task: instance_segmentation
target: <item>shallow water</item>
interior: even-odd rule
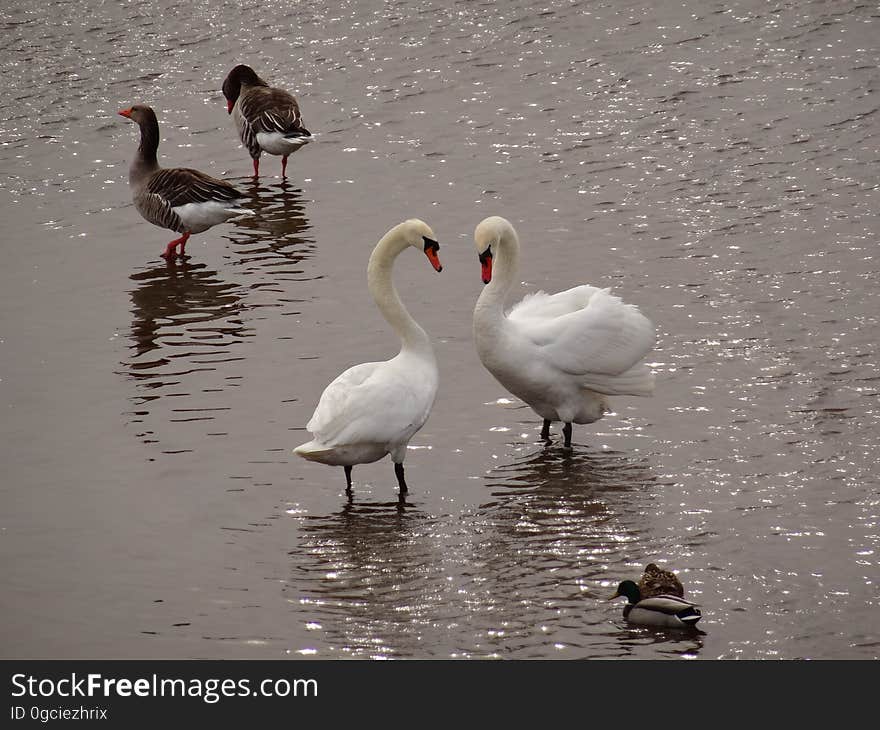
[[[6,253],[0,292],[3,609],[0,650],[4,657],[501,657],[878,658],[879,379],[876,352],[878,310],[878,11],[869,3],[540,2],[192,3],[159,2],[64,2],[11,6],[4,14],[0,53],[7,89],[0,102],[0,197]],[[573,452],[539,442],[540,420],[481,369],[471,342],[470,317],[481,283],[471,232],[483,216],[510,217],[523,240],[523,292],[589,283],[611,287],[657,323],[655,397],[615,399],[615,412],[596,424],[576,427]],[[354,498],[347,501],[342,472],[292,456],[323,387],[345,367],[395,354],[395,339],[369,300],[364,274],[370,248],[389,227],[412,215],[426,219],[441,240],[442,275],[415,254],[400,257],[395,274],[401,296],[434,339],[441,372],[439,400],[406,459],[410,494],[400,502],[389,460],[355,468]],[[141,220],[131,204],[126,178],[137,130],[115,112],[137,101],[156,108],[161,128],[160,163],[200,168],[243,187],[257,216],[191,238],[188,263],[169,268],[158,256],[171,236]],[[224,74],[239,61],[297,94],[315,141],[291,158],[288,181],[280,181],[280,159],[266,156],[255,184],[219,91]],[[705,615],[696,636],[628,628],[617,605],[601,600],[651,560],[674,568]]]

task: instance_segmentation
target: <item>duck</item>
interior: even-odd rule
[[[161,256],[169,262],[186,258],[185,246],[189,237],[230,219],[255,213],[240,206],[245,196],[234,186],[197,170],[188,168],[163,168],[158,164],[159,126],[155,112],[150,106],[136,104],[117,113],[136,123],[140,130],[140,145],[130,166],[129,182],[135,207],[143,218],[154,225],[180,233],[180,237],[169,242]]]
[[[407,493],[404,464],[408,443],[425,423],[433,407],[439,380],[437,363],[429,336],[408,312],[393,285],[392,272],[396,257],[410,247],[423,251],[436,271],[443,271],[438,256],[439,244],[431,228],[420,219],[409,219],[391,228],[375,245],[367,266],[368,287],[377,308],[401,341],[399,354],[387,361],[363,363],[347,369],[326,387],[306,428],[313,436],[312,440],[295,448],[294,453],[305,459],[333,466],[344,466],[347,493],[351,495],[353,466],[377,461],[390,454],[401,495]]]
[[[619,583],[615,593],[607,600],[613,600],[619,597],[627,597],[627,602],[623,610],[623,618],[630,623],[647,626],[670,628],[693,628],[703,616],[696,604],[676,595],[661,594],[649,597],[643,597],[637,584],[631,580],[626,580]]]
[[[646,567],[643,575],[637,584],[642,596],[646,598],[661,595],[671,595],[684,598],[684,588],[675,573],[659,568],[655,563],[649,563]]]
[[[549,442],[551,421],[563,422],[564,447],[571,448],[572,424],[589,424],[601,418],[611,409],[605,396],[627,395],[648,396],[654,391],[654,377],[647,365],[641,362],[654,346],[655,338],[654,325],[633,305],[625,303],[607,289],[584,284],[551,295],[541,291],[526,296],[506,312],[505,302],[518,272],[520,245],[516,230],[508,220],[499,216],[489,216],[476,226],[474,238],[485,286],[476,303],[473,316],[473,335],[479,360],[501,385],[532,408],[543,420],[541,438]]]
[[[286,169],[289,155],[297,151],[313,139],[313,135],[304,126],[297,99],[285,90],[269,86],[251,67],[241,64],[234,67],[223,81],[222,90],[227,102],[227,113],[232,115],[241,140],[253,159],[254,178],[259,176],[259,165],[262,152],[282,157],[282,178],[286,178]]]

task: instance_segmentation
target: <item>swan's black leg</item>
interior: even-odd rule
[[[572,428],[572,424],[569,422],[564,424],[563,430],[564,440],[564,447],[569,448],[571,447]]]
[[[347,484],[346,492],[351,492],[352,482],[351,476],[353,467],[349,465],[350,466],[344,466],[344,470]]]
[[[543,426],[540,434],[540,438],[544,440],[550,440],[550,429],[551,421],[547,419],[543,419]]]
[[[395,463],[394,465],[395,473],[401,493],[405,493],[408,491],[407,486],[405,479],[404,472],[404,467],[402,463]]]

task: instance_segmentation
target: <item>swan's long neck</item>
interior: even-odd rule
[[[376,304],[385,319],[400,337],[402,344],[401,351],[416,351],[433,355],[433,350],[428,335],[409,313],[403,304],[393,284],[392,277],[393,264],[397,256],[409,245],[397,226],[390,231],[378,242],[369,260],[367,271],[368,286]]]
[[[500,228],[497,242],[492,248],[492,278],[489,284],[485,286],[477,302],[477,310],[482,310],[496,317],[503,313],[505,301],[509,292],[513,285],[519,268],[519,243],[516,231],[506,225]]]

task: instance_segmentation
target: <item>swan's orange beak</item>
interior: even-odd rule
[[[127,118],[131,118],[131,114],[132,110],[130,108],[128,109],[124,109],[119,111],[118,114]]]
[[[442,266],[439,260],[437,252],[432,250],[425,251],[427,257],[435,270],[438,272],[442,272]]]
[[[482,280],[485,285],[491,282],[492,274],[492,257],[491,250],[487,249],[484,253],[479,255],[482,271]]]
[[[435,270],[438,272],[442,272],[442,266],[439,260],[438,252],[439,248],[439,244],[437,242],[423,236],[425,242],[424,249],[425,254]]]

